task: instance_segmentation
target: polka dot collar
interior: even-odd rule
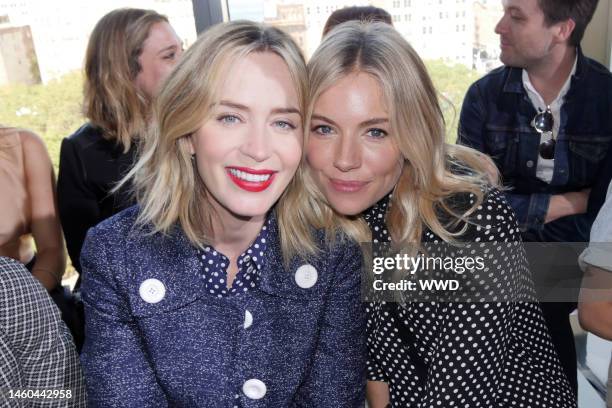
[[[206,246],[202,249],[198,251],[198,256],[201,267],[200,275],[204,281],[206,290],[209,293],[220,298],[245,292],[257,286],[259,279],[260,272],[264,266],[265,260],[264,256],[270,236],[270,224],[274,217],[269,216],[256,238],[246,251],[239,256],[237,261],[238,265],[238,271],[230,288],[227,288],[227,284],[226,280],[229,263],[229,259],[224,255],[216,250],[211,246]]]
[[[363,212],[363,218],[369,223],[376,220],[380,220],[384,223],[384,218],[390,204],[391,196],[392,198],[392,193],[389,193],[371,207]]]
[[[390,236],[387,229],[385,218],[387,212],[390,205],[391,193],[389,193],[375,204],[363,213],[364,219],[370,228],[372,235],[372,242],[377,243],[383,243],[390,242]]]

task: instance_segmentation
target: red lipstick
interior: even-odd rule
[[[226,172],[230,178],[236,185],[244,190],[251,192],[260,192],[268,188],[273,182],[276,171],[265,169],[254,169],[243,167],[226,167]]]

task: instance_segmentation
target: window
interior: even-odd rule
[[[38,79],[43,85],[76,71],[81,71],[89,35],[99,19],[108,12],[121,6],[121,2],[99,2],[94,8],[90,2],[24,1],[9,3],[0,1],[0,15],[5,15],[11,25],[19,27],[28,27],[28,35],[35,50],[32,69],[36,71]],[[163,2],[152,0],[141,0],[136,7],[152,9],[168,16],[171,24],[186,47],[193,43],[197,37],[194,22],[193,6],[190,0],[170,0]],[[45,130],[37,130],[44,137]]]
[[[72,15],[56,15],[67,10],[58,7],[57,1],[0,0],[0,16],[7,14],[11,24],[32,28],[24,34],[24,38],[35,46],[37,63],[42,84],[36,85],[42,89],[52,79],[63,81],[62,77],[81,70],[88,36],[96,21],[111,9],[123,5],[154,9],[168,16],[187,49],[196,39],[194,24],[194,5],[206,3],[207,7],[217,3],[219,11],[226,4],[231,19],[247,19],[280,25],[301,45],[305,55],[309,58],[320,43],[322,29],[330,12],[347,6],[372,4],[387,7],[393,6],[393,22],[402,23],[400,31],[413,45],[425,60],[444,59],[455,60],[454,47],[433,46],[427,35],[436,30],[437,36],[452,30],[453,0],[430,0],[431,5],[440,5],[435,9],[416,14],[416,20],[412,20],[412,0],[375,1],[371,0],[332,0],[313,2],[302,0],[192,0],[114,0],[106,2],[96,2],[86,1],[62,0],[72,5]],[[0,97],[0,122],[31,128],[41,134],[47,144],[55,166],[58,161],[59,141],[72,132],[84,120],[73,113],[71,119],[64,120],[57,114],[57,124],[52,119],[42,118],[45,114],[27,102],[15,107],[9,98]],[[471,15],[469,20],[456,20],[456,32],[473,33],[475,22],[471,22],[473,14],[467,2],[456,0],[455,13],[457,17]],[[69,81],[77,82],[74,101],[76,108],[66,108],[65,112],[79,112],[82,97],[80,93],[82,78],[76,76]],[[491,44],[486,45],[493,51],[488,55],[497,55],[499,46],[497,36],[491,34]],[[31,115],[14,116],[22,106],[40,114],[38,119]],[[28,71],[28,59],[19,59],[15,64],[22,63],[19,73]],[[482,57],[482,66],[495,67],[495,59]],[[499,0],[486,2],[486,8],[499,8]],[[465,48],[471,48],[473,40],[465,33]],[[61,95],[56,95],[57,106],[66,106]],[[415,7],[426,7],[428,2],[415,0]]]

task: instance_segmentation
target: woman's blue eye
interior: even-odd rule
[[[284,130],[292,130],[296,129],[296,126],[289,122],[280,120],[275,122],[276,126]]]
[[[312,131],[318,134],[323,135],[327,135],[331,133],[332,133],[332,129],[330,126],[324,125],[320,125],[315,127],[314,127]]]
[[[223,115],[219,117],[218,116],[217,120],[222,123],[225,124],[235,124],[239,122],[240,120],[237,116],[233,115]]]
[[[175,59],[176,55],[173,51],[171,54],[168,54],[164,56],[164,59],[171,60]]]
[[[388,135],[389,134],[385,131],[381,129],[375,128],[371,129],[370,128],[367,132],[368,135],[374,138],[382,138]]]

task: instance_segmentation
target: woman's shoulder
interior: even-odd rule
[[[324,229],[313,229],[313,236],[319,250],[327,258],[331,258],[344,255],[342,254],[361,254],[360,249],[360,243],[357,242],[346,233],[340,229],[333,232],[330,232]]]
[[[132,144],[129,150],[125,152],[123,146],[115,141],[105,138],[103,130],[88,123],[86,123],[77,130],[71,135],[62,140],[60,151],[60,168],[62,164],[70,166],[70,164],[77,163],[89,172],[96,173],[100,173],[98,178],[114,182],[118,180],[120,173],[133,164],[136,154],[136,143]]]
[[[467,216],[468,228],[463,238],[477,241],[486,238],[487,241],[520,241],[519,229],[513,209],[508,203],[503,192],[494,187],[490,187],[482,191],[483,194],[481,203]],[[471,203],[476,203],[476,195],[468,194],[469,199]]]
[[[104,220],[95,226],[89,229],[87,236],[88,240],[104,241],[111,243],[116,243],[116,245],[122,246],[135,234],[143,227],[138,227],[137,221],[139,212],[139,206],[135,205],[125,209],[110,217]]]
[[[12,147],[21,146],[24,151],[32,152],[36,153],[41,152],[47,156],[45,144],[41,137],[34,132],[30,130],[20,128],[0,126],[0,145],[4,147]]]
[[[480,198],[474,193],[468,192],[458,193],[449,198],[446,204],[452,209],[453,215],[443,215],[444,221],[454,226],[450,229],[454,232],[464,229],[463,234],[457,239],[464,241],[468,240],[479,241],[484,239],[488,241],[500,239],[520,241],[518,226],[513,209],[509,205],[502,191],[492,186],[481,187]],[[432,231],[426,230],[424,236],[433,239],[439,239]]]
[[[508,203],[504,194],[497,187],[490,187],[485,190],[482,190],[483,195],[481,203],[476,208],[473,214],[470,215],[470,220],[475,223],[481,225],[493,225],[501,223],[515,222],[515,216],[512,209]],[[470,200],[475,200],[476,196],[473,194],[469,195]]]
[[[28,130],[19,129],[19,133],[26,170],[32,174],[38,174],[38,175],[50,173],[52,168],[52,163],[45,143],[40,136],[35,133]]]
[[[66,143],[74,144],[81,147],[85,147],[91,144],[104,140],[103,132],[101,129],[94,126],[89,123],[85,123],[72,134],[65,138]]]
[[[11,127],[0,126],[0,149],[5,152],[14,152],[10,155],[21,155],[24,159],[26,165],[35,165],[42,164],[47,165],[50,161],[46,146],[41,137],[34,132],[26,129]]]
[[[86,153],[95,156],[103,155],[104,156],[120,156],[123,152],[123,147],[113,140],[107,139],[103,130],[89,123],[85,123],[73,133],[62,140],[62,151],[69,148],[82,154]]]
[[[446,205],[457,215],[463,216],[472,221],[478,223],[478,220],[485,219],[502,222],[514,217],[513,211],[507,202],[504,194],[497,188],[493,186],[481,186],[478,196],[473,192],[460,192],[453,195],[446,200]]]

